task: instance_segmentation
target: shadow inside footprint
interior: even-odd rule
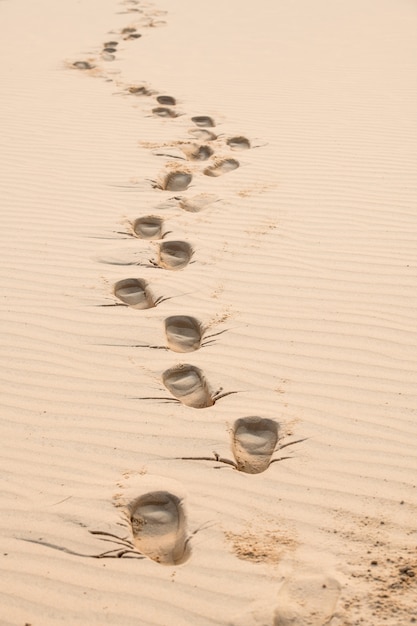
[[[273,453],[276,449],[278,442],[278,424],[273,420],[256,416],[237,419],[233,425],[232,434],[232,450],[238,470],[246,473],[255,474],[265,471],[270,465]]]
[[[163,220],[156,216],[150,216],[142,217],[135,220],[132,224],[132,228],[133,232],[137,237],[150,240],[162,238],[162,230]]]
[[[229,138],[226,143],[233,150],[241,150],[250,149],[251,147],[250,141],[246,138],[242,136],[238,136],[230,138]]]
[[[135,548],[142,553],[158,563],[166,565],[178,565],[187,561],[191,553],[186,527],[186,520],[182,500],[173,494],[166,491],[154,491],[142,495],[130,505],[130,520]]]
[[[148,289],[146,281],[134,278],[128,278],[116,282],[113,289],[114,295],[125,304],[136,309],[146,309],[155,307],[156,303]]]
[[[179,316],[172,316],[165,319],[165,331],[168,348],[176,352],[184,353],[198,350],[201,346],[203,332],[202,327],[199,321],[193,317],[181,315]]]
[[[176,191],[182,191],[188,188],[192,180],[192,176],[189,172],[180,170],[171,172],[166,175],[161,179],[155,183],[155,187],[165,190]]]
[[[156,99],[159,104],[164,105],[171,106],[175,106],[176,104],[176,99],[170,96],[165,95],[161,95],[156,97]]]
[[[207,116],[195,116],[191,118],[192,122],[196,124],[198,127],[205,128],[213,127],[215,126],[215,122],[214,121],[211,117]]]
[[[214,405],[214,400],[211,395],[208,385],[202,372],[199,368],[188,364],[181,364],[169,369],[163,373],[162,379],[165,386],[172,395],[184,405],[195,408],[206,408]]]
[[[208,176],[217,177],[237,169],[240,165],[238,161],[234,159],[225,159],[219,161],[208,167],[204,169],[203,173]]]
[[[193,249],[187,242],[181,241],[168,241],[160,244],[158,254],[158,262],[159,267],[169,270],[180,270],[188,265],[193,255]]]
[[[74,68],[82,70],[89,70],[94,68],[94,65],[90,64],[89,62],[81,61],[77,61],[72,64]]]

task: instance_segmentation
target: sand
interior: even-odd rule
[[[416,282],[417,10],[409,0],[219,1],[65,0],[4,0],[0,2],[3,147],[0,159],[3,226],[0,235],[2,297],[0,626],[210,626],[400,626],[417,621]]]

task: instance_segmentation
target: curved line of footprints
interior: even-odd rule
[[[112,557],[149,558],[158,563],[172,565],[184,563],[189,558],[191,551],[186,516],[181,498],[168,491],[151,491],[141,495],[127,506],[129,536],[123,537],[99,531],[89,531],[104,541],[114,541],[117,547],[97,555],[83,555],[97,558]],[[281,445],[279,441],[279,425],[276,421],[258,416],[238,418],[233,425],[231,435],[232,459],[221,458],[217,453],[206,457],[179,457],[185,460],[201,460],[227,464],[242,473],[257,474],[264,472],[271,464],[288,457],[274,458],[274,453],[298,441]],[[193,139],[173,142],[173,153],[153,152],[158,155],[189,161],[204,163],[202,173],[207,176],[218,177],[239,168],[239,162],[235,157],[220,158],[215,155],[216,123],[209,115],[191,116],[192,127],[189,132]],[[219,399],[236,392],[213,393],[202,370],[191,364],[179,364],[163,372],[162,381],[170,396],[165,398],[146,397],[141,399],[162,399],[168,402],[178,402],[193,409],[211,408]],[[194,254],[192,246],[187,241],[163,240],[167,234],[163,218],[155,213],[136,218],[130,225],[130,232],[123,234],[143,240],[155,240],[158,244],[157,257],[147,265],[170,271],[181,271],[187,268]],[[168,317],[164,321],[166,346],[139,345],[149,348],[163,348],[180,353],[191,353],[212,342],[220,332],[207,336],[205,326],[196,318],[182,314]],[[142,311],[157,306],[168,298],[155,298],[147,282],[143,278],[131,277],[116,282],[113,287],[114,303],[100,306],[123,306]],[[182,192],[188,189],[193,179],[193,172],[182,164],[170,162],[163,173],[151,184],[155,188],[172,192]],[[125,90],[128,95],[156,98],[156,105],[152,109],[152,116],[175,120],[180,115],[175,109],[177,102],[173,96],[160,94],[142,85],[129,85]],[[141,35],[135,26],[128,26],[115,35],[114,39],[104,43],[100,56],[103,61],[115,60],[120,39],[126,41],[139,39]],[[217,200],[215,196],[202,193],[191,198],[175,197],[178,209],[192,213],[208,208]],[[126,0],[126,12],[140,14],[142,26],[149,28],[160,24],[156,18],[163,13],[141,8],[138,0]],[[243,136],[232,136],[223,141],[231,151],[246,150],[252,147],[250,140]],[[78,60],[71,67],[94,75],[94,62]],[[59,548],[73,554],[70,550]]]

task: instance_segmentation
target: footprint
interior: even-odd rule
[[[180,364],[169,369],[164,372],[162,378],[164,385],[172,395],[184,405],[195,408],[204,408],[213,406],[215,401],[211,396],[208,385],[202,372],[199,368],[188,364]]]
[[[162,105],[175,106],[176,104],[176,99],[170,96],[165,95],[161,95],[156,97],[157,102]]]
[[[157,264],[161,267],[168,270],[180,270],[187,266],[193,255],[193,249],[187,242],[181,241],[168,241],[160,244],[159,248]]]
[[[168,348],[173,351],[182,353],[194,351],[200,349],[203,334],[203,330],[199,321],[193,317],[181,315],[179,316],[172,316],[165,319],[165,331]]]
[[[199,212],[211,204],[218,201],[218,197],[212,194],[206,194],[202,193],[192,197],[193,198],[182,198],[179,202],[179,206],[184,210],[190,212]]]
[[[204,169],[203,173],[208,176],[217,177],[237,169],[240,165],[238,161],[234,159],[223,159],[225,160],[220,160],[216,162],[212,165]]]
[[[134,278],[128,278],[116,282],[113,289],[114,295],[125,304],[136,309],[146,309],[155,307],[157,303],[152,296],[147,287],[146,281]]]
[[[175,118],[179,116],[175,111],[166,107],[156,107],[152,109],[152,113],[157,116],[159,117],[170,118]]]
[[[179,170],[170,172],[154,183],[155,187],[165,190],[176,191],[182,191],[188,188],[192,180],[192,175],[188,172]]]
[[[163,235],[162,230],[163,221],[160,217],[149,215],[151,216],[142,217],[135,220],[132,224],[132,229],[134,234],[138,237],[142,239],[154,240],[155,239],[161,239]]]
[[[274,626],[322,626],[330,624],[334,615],[341,588],[339,583],[336,579],[322,575],[305,576],[294,579],[290,579],[285,582],[278,593],[278,607],[275,612],[274,621]]]
[[[77,69],[84,70],[89,70],[94,68],[95,66],[85,61],[78,61],[73,63],[73,67]]]
[[[103,46],[105,48],[103,49],[110,48],[114,48],[114,49],[118,46],[118,42],[116,41],[107,41],[109,42],[105,42]]]
[[[187,561],[191,553],[186,527],[186,519],[182,500],[168,491],[154,491],[142,495],[130,505],[130,520],[135,548],[141,553],[160,564],[169,565],[178,565]]]
[[[214,153],[213,149],[206,145],[201,145],[195,144],[189,143],[191,144],[184,144],[180,145],[181,151],[185,154],[188,159],[193,160],[204,161],[210,158]]]
[[[127,90],[131,95],[149,96],[153,95],[154,92],[143,85],[139,86],[131,86],[127,88]]]
[[[198,127],[205,128],[214,127],[215,125],[214,121],[211,117],[207,116],[196,116],[191,118],[192,122],[194,122]]]
[[[230,138],[229,138],[226,143],[233,150],[241,150],[250,149],[251,147],[250,141],[246,138],[242,136],[238,136]]]
[[[103,47],[103,52],[113,54],[118,51],[117,50],[115,47],[111,46],[107,46],[105,45],[104,49]]]
[[[261,473],[267,469],[271,462],[272,456],[276,449],[278,442],[278,424],[274,421],[270,419],[253,416],[238,419],[234,422],[232,433],[232,450],[236,463],[237,469],[246,473],[253,474]]]
[[[217,135],[216,135],[210,131],[200,128],[196,128],[194,129],[190,129],[188,132],[194,136],[196,138],[202,141],[212,141],[217,139]]]

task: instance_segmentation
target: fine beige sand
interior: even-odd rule
[[[416,405],[417,209],[417,6],[410,0],[209,0],[124,0],[1,0],[0,5],[2,151],[0,157],[1,215],[1,401],[0,626],[403,626],[417,621],[417,412]]]

